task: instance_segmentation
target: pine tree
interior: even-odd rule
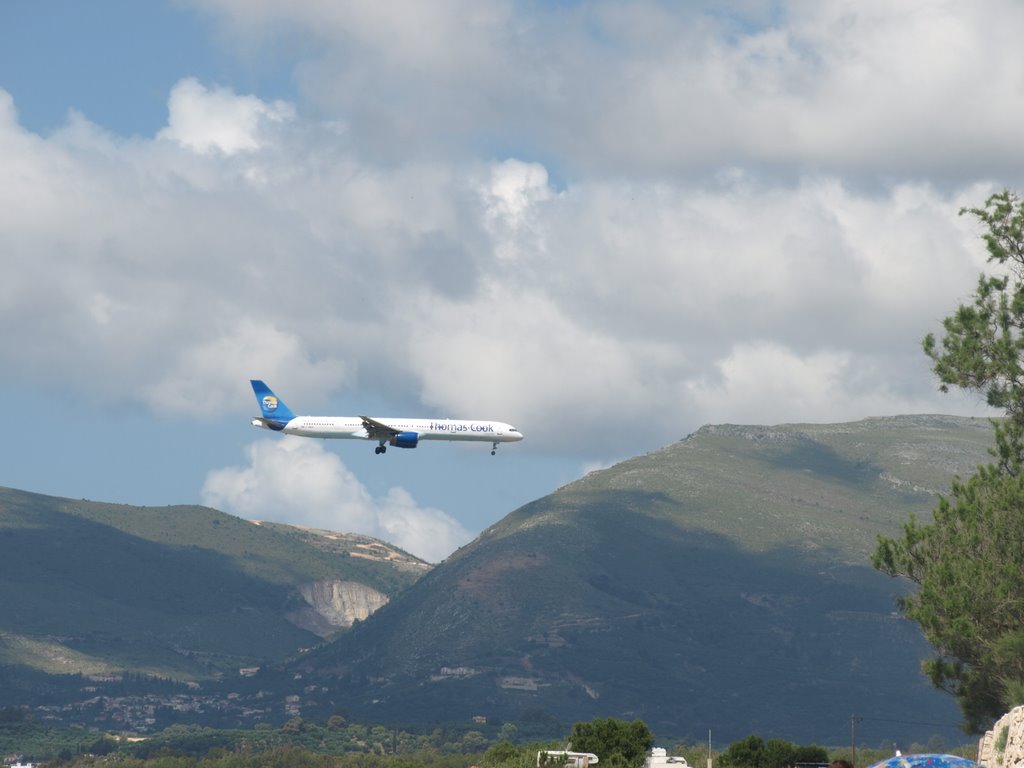
[[[943,391],[953,387],[985,395],[988,404],[1006,415],[993,421],[995,438],[992,463],[980,467],[967,481],[953,480],[950,496],[941,498],[930,523],[923,524],[911,517],[899,539],[880,537],[872,564],[889,575],[907,577],[918,588],[899,602],[903,614],[919,624],[936,654],[923,665],[934,685],[953,694],[962,709],[965,731],[976,732],[1011,707],[1024,702],[1024,416],[1024,204],[1014,192],[1006,191],[990,196],[983,207],[961,210],[982,222],[990,262],[1000,265],[1000,275],[981,275],[972,304],[961,306],[942,322],[945,333],[939,342],[931,333],[923,340],[924,351],[932,360]]]

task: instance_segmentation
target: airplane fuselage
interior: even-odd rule
[[[250,421],[255,426],[295,436],[329,439],[360,439],[378,442],[375,453],[383,454],[389,445],[407,449],[416,447],[421,440],[491,442],[493,456],[499,443],[520,441],[524,436],[516,429],[503,421],[396,418],[374,418],[366,416],[298,416],[285,405],[262,380],[250,380],[262,415]]]
[[[418,440],[501,442],[514,442],[522,439],[522,435],[508,424],[502,422],[469,420],[396,418],[375,418],[374,421],[381,423],[400,433],[416,433]],[[296,416],[286,422],[263,418],[254,418],[251,424],[286,434],[327,439],[376,439],[366,430],[362,417],[312,416]]]

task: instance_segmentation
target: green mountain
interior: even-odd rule
[[[918,666],[929,650],[914,626],[898,617],[893,599],[907,586],[873,571],[868,560],[878,534],[896,534],[911,512],[926,518],[954,475],[967,475],[987,460],[992,434],[987,420],[923,416],[872,419],[851,424],[706,427],[675,445],[594,473],[511,513],[360,625],[294,663],[293,670],[325,687],[354,717],[377,721],[452,721],[479,715],[504,720],[545,719],[567,723],[599,716],[643,719],[659,734],[701,741],[711,729],[720,742],[755,734],[834,744],[848,742],[852,715],[863,738],[957,736],[958,713],[951,699],[929,687]]]
[[[69,500],[0,488],[0,662],[7,680],[19,680],[18,669],[36,681],[40,674],[78,673],[100,677],[129,672],[181,679],[206,679],[271,661],[278,662],[374,610],[417,579],[430,566],[375,539],[249,522],[202,506],[138,507]]]

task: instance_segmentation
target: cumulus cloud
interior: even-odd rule
[[[382,4],[317,0],[300,3],[242,3],[237,0],[193,0],[200,7],[214,9],[230,31],[254,46],[290,28],[317,42],[296,72],[306,98],[326,111],[350,116],[354,135],[365,153],[472,152],[489,139],[541,147],[572,175],[655,175],[713,172],[725,164],[843,174],[1020,173],[1024,164],[1012,126],[1020,124],[1019,74],[1024,59],[1013,32],[1024,22],[1024,8],[1010,0],[987,0],[969,5],[936,0],[905,6],[877,0],[853,3],[784,2],[711,4],[659,2],[563,4],[471,3],[461,0],[424,5],[397,0]]]
[[[607,414],[622,414],[666,440],[685,426],[717,419],[765,421],[797,418],[800,404],[815,418],[854,418],[920,408],[938,409],[924,355],[915,354],[922,336],[972,283],[983,262],[970,221],[954,216],[959,201],[924,185],[898,185],[879,196],[865,196],[832,179],[813,178],[788,189],[764,185],[742,177],[713,188],[683,184],[646,187],[591,184],[539,196],[516,207],[515,225],[494,238],[515,260],[496,260],[489,279],[471,298],[439,302],[434,296],[412,311],[410,366],[420,372],[423,400],[446,410],[462,405],[483,413],[505,408],[553,450],[605,452],[637,432],[606,434]],[[781,377],[767,397],[750,385]],[[571,413],[572,435],[558,426]]]
[[[203,426],[252,413],[249,377],[270,381],[296,411],[346,413],[368,401],[392,414],[502,419],[528,436],[514,451],[546,466],[588,468],[659,446],[710,422],[835,421],[916,411],[983,413],[978,400],[939,395],[919,340],[969,296],[986,260],[976,221],[956,214],[1004,186],[1024,188],[1024,158],[1017,135],[1024,53],[1015,35],[1024,12],[1013,0],[826,3],[518,3],[511,0],[365,3],[352,0],[191,0],[244,72],[248,56],[293,88],[286,101],[185,73],[167,94],[166,125],[152,136],[123,137],[73,111],[57,130],[41,136],[22,126],[14,100],[0,89],[0,264],[0,324],[18,330],[0,339],[0,367],[13,387],[203,420]],[[467,536],[440,511],[420,508],[412,485],[373,494],[320,444],[293,440],[250,448],[245,464],[209,474],[207,500],[241,514],[439,543],[436,558]]]
[[[239,467],[228,467],[210,471],[202,488],[202,503],[249,519],[282,522],[300,526],[368,535],[383,539],[429,562],[437,562],[471,539],[469,532],[442,510],[420,507],[408,491],[395,486],[376,499],[337,456],[326,451],[318,442],[298,439],[256,441],[246,448],[246,465]]]
[[[746,403],[809,403],[821,418],[878,415],[914,406],[943,410],[917,343],[972,285],[985,257],[970,219],[955,216],[960,205],[979,203],[992,185],[976,179],[951,191],[916,179],[863,189],[834,176],[812,174],[784,184],[750,170],[725,168],[712,180],[581,179],[556,190],[545,164],[513,158],[463,164],[371,162],[330,125],[303,120],[294,110],[185,80],[169,96],[212,101],[241,128],[203,144],[198,133],[173,130],[184,141],[117,139],[80,116],[47,139],[21,129],[9,99],[0,113],[0,160],[22,180],[19,189],[0,188],[8,258],[15,262],[0,290],[0,318],[24,330],[0,343],[0,360],[24,382],[63,379],[71,386],[104,380],[95,397],[135,400],[165,415],[209,415],[249,409],[248,378],[272,380],[296,402],[317,405],[338,394],[374,391],[405,410],[516,422],[542,450],[590,462],[665,441],[712,419],[766,421],[781,409],[760,410]],[[755,364],[778,365],[765,349],[786,350],[792,397],[759,398],[743,384]],[[857,397],[849,398],[836,367],[861,373]],[[608,413],[645,428],[608,433]],[[271,115],[285,115],[268,134],[257,130]]]
[[[851,366],[852,356],[846,352],[819,351],[802,357],[779,343],[753,342],[738,345],[716,363],[713,378],[695,380],[687,384],[695,405],[711,422],[754,423],[808,422],[853,420],[874,412],[879,405],[893,406],[892,398],[881,397],[877,389],[858,390],[863,379],[885,381],[878,371],[854,371]],[[899,411],[917,411],[912,406]]]
[[[267,142],[263,135],[267,125],[292,120],[295,115],[293,106],[283,101],[267,103],[253,96],[240,96],[225,88],[208,89],[192,77],[177,83],[171,92],[168,104],[169,115],[167,127],[160,131],[159,136],[176,142],[197,152],[218,150],[226,155],[257,150]]]
[[[374,396],[402,412],[510,420],[530,437],[520,448],[570,457],[580,465],[652,447],[711,420],[839,419],[954,406],[938,396],[918,341],[968,294],[985,262],[975,225],[955,211],[1021,179],[1019,142],[1012,132],[1021,49],[1008,31],[1021,9],[995,0],[975,7],[932,1],[905,10],[891,4],[781,3],[769,14],[739,3],[712,15],[698,4],[562,5],[450,2],[430,4],[209,2],[229,34],[256,44],[274,29],[297,30],[317,43],[297,53],[295,103],[275,101],[185,76],[168,93],[168,124],[154,137],[119,138],[79,114],[45,138],[22,128],[10,96],[0,92],[0,209],[5,275],[0,284],[0,321],[20,331],[0,341],[0,366],[22,386],[53,382],[117,402],[133,401],[167,416],[243,413],[251,408],[248,378],[272,380],[294,404],[324,405],[333,398]],[[945,65],[947,49],[975,53]],[[387,502],[394,511],[410,506],[398,493]],[[615,414],[623,429],[607,430],[608,414]]]
[[[177,358],[162,377],[152,381],[144,388],[142,396],[154,410],[175,415],[210,414],[234,410],[241,390],[248,394],[248,381],[253,378],[276,381],[288,378],[291,390],[299,399],[315,391],[335,388],[346,381],[348,367],[345,360],[310,360],[305,344],[295,334],[284,332],[269,323],[243,316],[189,345],[182,345],[171,355]]]

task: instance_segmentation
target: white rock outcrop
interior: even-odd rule
[[[365,619],[389,601],[388,596],[359,582],[329,579],[300,585],[299,590],[308,607],[290,613],[287,618],[294,624],[324,637],[340,629],[350,627],[354,621]]]
[[[977,762],[989,768],[1024,768],[1024,706],[1018,706],[998,720],[988,732],[979,741]]]

